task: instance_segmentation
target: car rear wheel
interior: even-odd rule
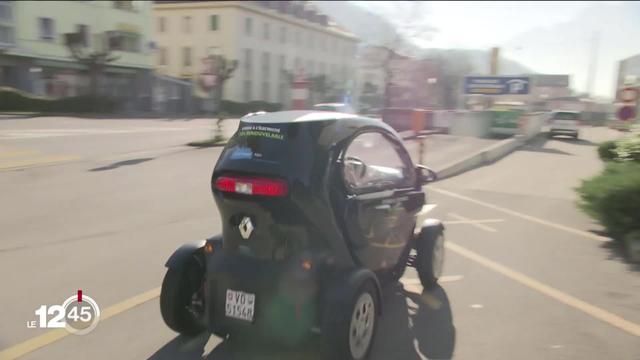
[[[203,316],[204,312],[203,279],[203,272],[202,267],[198,266],[194,258],[192,262],[181,267],[168,269],[163,280],[160,297],[160,304],[161,314],[167,326],[178,333],[186,335],[196,335],[200,333],[205,329]]]
[[[445,252],[444,245],[444,235],[441,231],[437,236],[429,238],[419,238],[416,245],[417,249],[417,254],[415,264],[421,283],[424,288],[429,288],[436,284],[440,276],[441,276],[444,263]]]
[[[328,348],[331,359],[363,360],[367,358],[373,343],[377,326],[378,307],[379,305],[376,290],[372,282],[367,280],[358,290],[350,303],[348,308],[343,309],[340,315],[334,314],[336,321],[331,328],[325,330],[328,343]]]

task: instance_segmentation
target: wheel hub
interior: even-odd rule
[[[373,333],[375,317],[375,304],[371,295],[365,292],[360,295],[353,310],[349,331],[349,344],[352,357],[356,359],[360,359],[364,357],[370,345]]]

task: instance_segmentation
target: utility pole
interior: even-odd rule
[[[587,96],[591,97],[593,92],[593,87],[595,79],[596,72],[597,66],[597,55],[599,40],[599,32],[594,32],[591,39],[590,46],[590,52],[588,68],[586,88]]]
[[[494,47],[491,49],[490,66],[490,75],[494,76],[498,75],[499,65],[499,58],[500,48],[498,47]]]

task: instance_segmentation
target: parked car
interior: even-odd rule
[[[414,165],[398,134],[385,123],[356,115],[311,111],[284,111],[248,115],[241,119],[238,130],[226,145],[214,169],[211,181],[212,191],[222,219],[222,234],[180,247],[169,259],[160,297],[161,312],[166,325],[181,334],[192,335],[207,331],[223,337],[262,339],[272,343],[295,343],[311,336],[323,336],[331,359],[365,359],[370,350],[382,310],[382,288],[398,281],[407,265],[415,267],[424,287],[433,287],[441,274],[444,257],[444,228],[440,221],[433,219],[420,220],[426,200],[423,185],[436,179],[436,173],[423,165]]]
[[[551,114],[549,122],[550,127],[549,134],[550,137],[553,137],[557,135],[566,135],[574,137],[577,140],[579,136],[579,128],[581,124],[581,113],[574,111],[556,111]]]
[[[355,109],[348,104],[342,103],[324,103],[320,104],[317,104],[313,106],[313,110],[319,111],[342,112],[340,113],[354,114],[356,113]]]

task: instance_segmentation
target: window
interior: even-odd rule
[[[186,33],[191,33],[191,23],[192,19],[191,16],[187,16],[183,17],[183,31]]]
[[[248,17],[246,18],[245,19],[245,35],[247,36],[251,36],[252,34],[252,19]]]
[[[252,50],[250,49],[245,49],[244,52],[244,61],[245,75],[247,76],[251,76],[252,64]]]
[[[139,52],[141,47],[141,35],[137,33],[126,32],[122,31],[109,31],[109,46],[111,50],[125,51],[130,52]]]
[[[262,66],[262,72],[264,77],[267,78],[269,77],[270,73],[270,53],[266,52],[263,53]]]
[[[243,86],[243,90],[244,100],[245,102],[249,102],[252,101],[252,85],[251,80],[245,80]]]
[[[165,32],[166,30],[166,18],[164,17],[159,17],[158,20],[158,32],[161,33]]]
[[[42,40],[53,41],[55,37],[54,20],[51,18],[38,18],[39,34],[39,38]]]
[[[76,33],[82,34],[81,35],[81,44],[84,46],[89,46],[90,33],[88,25],[81,24],[77,24],[76,27]]]
[[[191,48],[189,47],[183,47],[182,50],[182,60],[183,66],[191,66]]]
[[[284,26],[283,25],[280,29],[280,42],[284,44],[285,42],[286,44],[286,27]]]
[[[161,65],[167,65],[167,49],[163,47],[160,47],[158,50],[158,64]]]
[[[367,132],[358,136],[351,142],[344,155],[343,162],[343,174],[345,182],[349,188],[357,192],[374,191],[399,187],[412,187],[415,183],[415,177],[408,155],[382,133],[376,132]]]
[[[13,42],[13,33],[12,28],[8,26],[4,26],[0,25],[0,44],[12,44]]]
[[[217,31],[218,29],[219,24],[218,21],[218,15],[210,15],[210,30],[213,31]]]
[[[270,98],[269,83],[265,81],[262,85],[262,101],[269,102],[271,101]]]
[[[0,23],[1,21],[5,21],[9,22],[12,21],[13,16],[12,15],[12,4],[5,1],[0,1]]]
[[[117,9],[126,10],[132,10],[134,9],[133,5],[133,1],[129,0],[120,0],[116,1],[113,1],[113,7]]]
[[[264,23],[264,38],[265,40],[269,40],[270,38],[270,25],[268,23]]]
[[[263,78],[262,91],[262,101],[270,101],[269,81],[270,79],[270,53],[264,51],[262,61],[262,74]]]

